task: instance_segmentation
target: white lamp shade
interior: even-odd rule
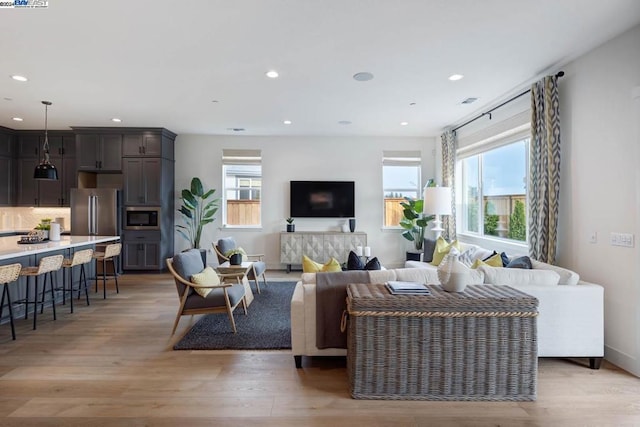
[[[448,187],[426,187],[424,190],[424,198],[423,213],[431,215],[451,215],[451,189]]]

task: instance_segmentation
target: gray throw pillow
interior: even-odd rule
[[[433,254],[435,249],[436,244],[436,240],[434,239],[424,238],[423,245],[423,262],[432,262],[433,258]]]
[[[523,256],[521,257],[515,258],[509,262],[506,266],[506,268],[532,269],[532,264],[530,258],[527,256]]]

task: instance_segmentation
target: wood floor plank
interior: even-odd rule
[[[640,425],[640,380],[605,361],[601,370],[588,370],[585,359],[539,359],[538,398],[536,402],[430,402],[353,400],[349,395],[345,358],[304,358],[304,369],[295,369],[291,351],[173,351],[172,346],[200,317],[182,318],[176,336],[170,334],[178,304],[174,283],[166,274],[122,275],[119,295],[109,284],[107,300],[92,294],[91,306],[76,304],[74,314],[67,313],[67,307],[58,308],[58,320],[53,321],[47,311],[38,321],[38,330],[32,331],[30,320],[17,319],[18,340],[12,342],[7,324],[0,326],[7,334],[0,334],[0,426],[89,426],[93,427],[130,426],[317,426],[322,427],[445,426],[597,426]],[[269,280],[295,280],[300,274],[270,273]]]

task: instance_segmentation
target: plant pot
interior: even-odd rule
[[[230,265],[241,265],[242,263],[242,254],[234,254],[229,257],[229,261]]]
[[[287,224],[287,226],[286,231],[289,232],[295,232],[295,224]]]

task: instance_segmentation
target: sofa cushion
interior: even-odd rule
[[[423,262],[432,262],[433,258],[434,251],[436,246],[436,240],[434,239],[424,238],[423,245]]]
[[[191,276],[191,280],[194,284],[211,286],[214,285],[220,285],[220,281],[219,277],[213,268],[208,266],[201,272],[195,274]],[[203,288],[193,287],[194,291],[204,298],[212,291],[212,288]]]
[[[437,273],[437,269],[406,268],[404,269],[396,269],[396,280],[400,281],[417,282],[428,284],[434,284],[439,283]]]
[[[482,260],[478,259],[476,259],[471,267],[473,269],[475,269],[481,266],[486,265],[494,267],[503,267],[503,262],[501,256],[495,252],[494,252],[492,256],[489,257]]]
[[[558,285],[560,275],[554,271],[548,270],[536,270],[516,269],[510,268],[510,269],[494,267],[483,265],[477,268],[484,274],[484,283],[498,285],[512,285],[518,287],[522,285],[538,285],[553,286]]]
[[[307,273],[328,272],[338,272],[342,271],[340,264],[336,259],[332,257],[331,259],[324,264],[321,264],[312,260],[304,254],[303,256],[302,264],[303,268],[303,272]]]
[[[531,269],[533,269],[532,265],[531,260],[528,256],[520,256],[522,257],[514,258],[504,267],[509,268]]]
[[[435,249],[433,253],[432,265],[438,266],[442,261],[446,254],[447,255],[452,247],[454,247],[458,250],[461,250],[458,241],[456,240],[448,244],[445,239],[441,237],[438,237]]]
[[[316,280],[316,273],[305,273],[303,272],[301,276],[301,280],[303,284],[315,284]]]
[[[375,283],[382,284],[388,281],[397,280],[396,271],[397,270],[392,269],[388,270],[374,270],[368,271],[369,275],[369,283]]]
[[[571,270],[566,269],[561,267],[552,265],[532,259],[531,261],[534,270],[550,270],[555,272],[560,275],[559,285],[577,285],[580,279],[579,274]]]

